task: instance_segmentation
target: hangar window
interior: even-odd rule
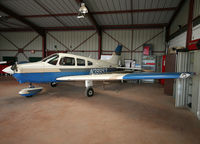
[[[85,66],[85,61],[86,60],[82,59],[77,58],[77,66]]]
[[[88,66],[90,66],[94,64],[90,61],[88,61]]]
[[[74,66],[75,64],[75,59],[70,57],[63,57],[62,59],[61,57],[60,64],[60,65],[69,66]]]

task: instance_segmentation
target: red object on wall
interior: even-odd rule
[[[143,47],[143,55],[149,56],[152,55],[153,47],[153,45],[151,44],[144,44]]]
[[[188,46],[188,50],[193,51],[191,50],[196,50],[200,49],[198,46],[197,48],[197,43],[199,42],[200,44],[199,40],[200,42],[200,39],[198,39],[190,41]]]
[[[146,55],[150,55],[150,46],[144,46],[143,50],[143,54]]]
[[[165,72],[165,67],[166,59],[166,55],[163,55],[162,58],[162,72]],[[163,86],[165,81],[164,79],[160,79],[160,82]]]

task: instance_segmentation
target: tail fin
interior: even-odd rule
[[[122,47],[122,45],[118,45],[115,50],[115,54],[117,55],[121,55]]]
[[[122,45],[118,45],[115,50],[115,51],[112,55],[112,57],[108,60],[107,61],[107,62],[117,65],[119,64],[119,61],[121,54],[122,49]]]

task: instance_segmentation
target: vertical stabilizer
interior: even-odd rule
[[[122,49],[122,45],[118,45],[115,50],[115,51],[112,55],[112,57],[108,60],[106,61],[113,64],[118,65],[119,63],[120,58]]]

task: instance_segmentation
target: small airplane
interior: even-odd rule
[[[119,67],[119,61],[122,49],[122,45],[118,45],[113,54],[109,60],[98,60],[82,56],[75,55],[66,53],[59,53],[53,54],[49,56],[38,62],[22,64],[15,64],[2,70],[5,72],[13,75],[19,83],[30,83],[29,87],[21,90],[19,93],[20,95],[28,97],[32,96],[36,94],[43,89],[40,87],[36,87],[32,86],[32,83],[50,83],[52,87],[56,86],[58,82],[71,81],[85,81],[86,93],[87,96],[90,97],[94,95],[94,91],[92,87],[93,85],[93,81],[97,81],[108,80],[106,81],[115,80],[124,80],[147,79],[171,79],[186,78],[192,75],[192,73],[145,73],[138,72],[128,73],[118,71],[126,68],[122,67]]]

